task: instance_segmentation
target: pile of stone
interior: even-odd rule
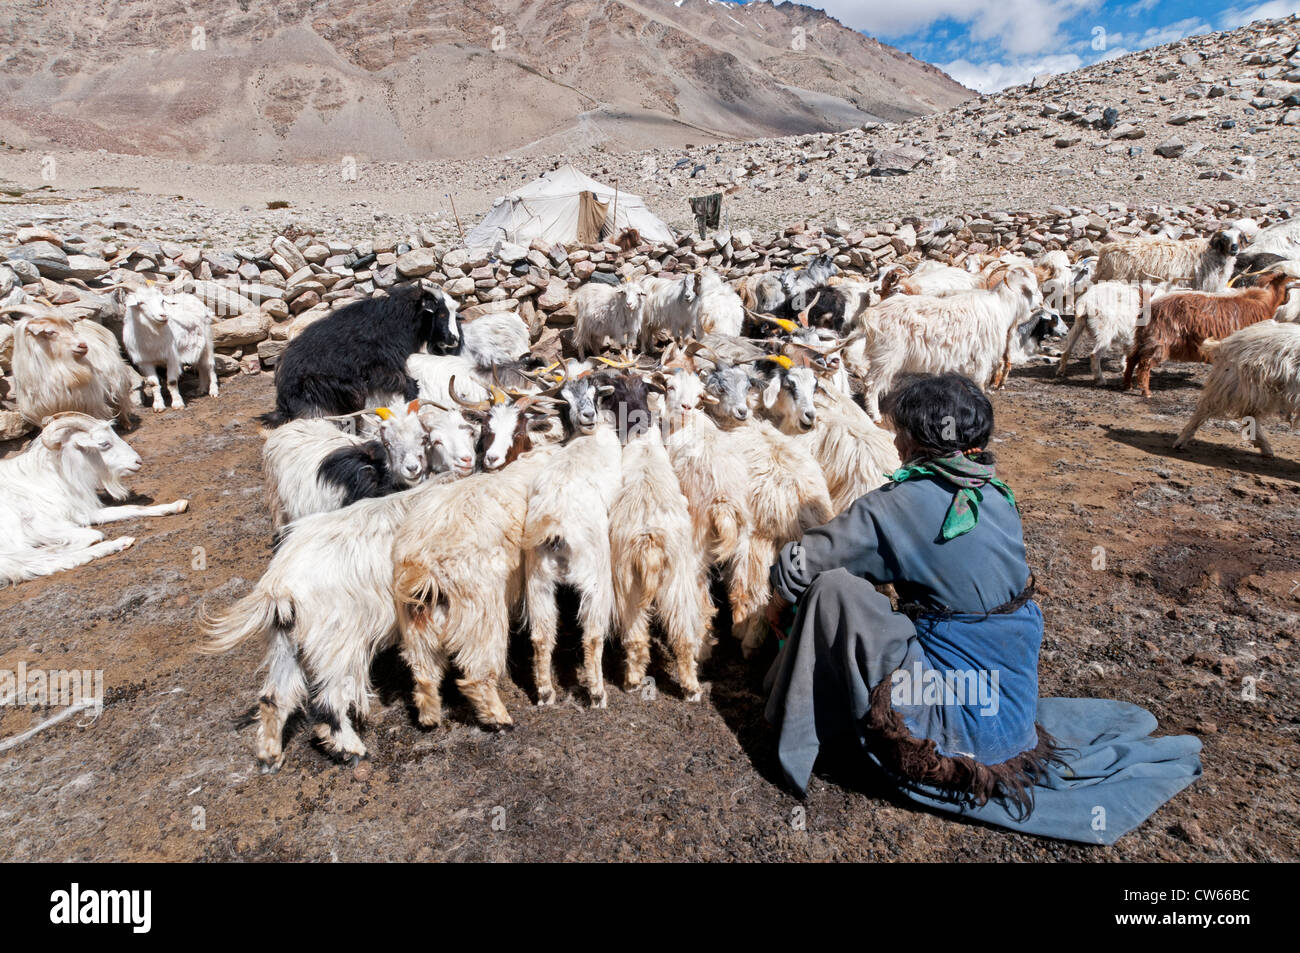
[[[1002,249],[1032,255],[1063,248],[1077,257],[1090,254],[1103,242],[1147,233],[1179,238],[1208,234],[1228,221],[1248,216],[1263,226],[1292,216],[1291,206],[1242,206],[1225,201],[1195,206],[1132,206],[1116,203],[1015,212],[991,210],[924,221],[913,217],[858,226],[837,217],[823,224],[795,223],[763,239],[739,229],[702,237],[682,234],[673,246],[642,246],[625,251],[613,244],[566,245],[503,243],[494,248],[442,247],[436,234],[422,229],[405,237],[382,235],[356,242],[307,235],[279,235],[263,248],[212,249],[171,241],[123,240],[113,233],[60,235],[39,226],[20,227],[6,244],[0,237],[0,307],[41,298],[68,315],[120,328],[121,314],[111,288],[162,280],[200,297],[212,311],[219,376],[270,370],[288,341],[335,308],[418,278],[438,285],[459,300],[464,321],[492,312],[517,311],[538,338],[545,328],[563,329],[573,324],[572,292],[587,280],[632,281],[647,275],[683,273],[709,267],[730,280],[758,271],[796,266],[816,255],[830,254],[841,269],[870,277],[902,258],[958,262],[967,255]],[[8,374],[12,329],[0,321],[0,369]]]

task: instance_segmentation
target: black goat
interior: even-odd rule
[[[1271,276],[1269,269],[1278,264],[1288,262],[1287,257],[1267,252],[1258,252],[1254,253],[1243,253],[1237,257],[1234,267],[1234,275],[1229,285],[1234,288],[1258,287],[1262,279]]]
[[[259,419],[272,428],[297,418],[349,414],[365,409],[372,398],[399,395],[406,401],[417,399],[418,387],[406,370],[407,357],[425,347],[435,354],[455,350],[461,345],[454,301],[442,291],[416,285],[394,289],[389,295],[352,303],[307,327],[282,353],[276,371],[276,409]]]

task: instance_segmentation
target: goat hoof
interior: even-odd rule
[[[538,690],[538,698],[536,703],[538,707],[544,707],[554,705],[556,701],[556,694],[553,688]]]
[[[591,697],[590,707],[593,709],[606,709],[608,706],[608,695],[603,691],[598,694],[593,694]]]
[[[152,409],[155,414],[163,414],[166,410],[166,406],[161,406],[155,405]]]
[[[685,700],[690,703],[697,703],[701,701],[702,697],[702,693],[700,689],[686,694]]]
[[[272,763],[268,762],[259,762],[259,772],[264,775],[275,774],[279,772],[283,762]]]
[[[189,501],[185,499],[180,499],[175,502],[176,512],[178,513],[182,513],[187,511],[189,505]]]

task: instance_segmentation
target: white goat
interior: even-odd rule
[[[457,395],[463,400],[474,402],[490,399],[490,384],[480,379],[480,371],[475,362],[465,355],[446,355],[412,354],[407,358],[406,367],[407,373],[417,382],[419,400],[447,406],[452,404]],[[456,379],[456,394],[452,394],[450,381]]]
[[[1245,254],[1272,253],[1289,259],[1300,258],[1300,218],[1292,218],[1258,230],[1249,239],[1249,243],[1245,250]],[[1240,229],[1242,223],[1236,223]]]
[[[588,382],[584,379],[567,382],[563,393],[570,404],[570,412],[580,415],[582,433],[552,454],[530,487],[523,541],[526,603],[534,661],[534,680],[539,706],[552,704],[557,700],[552,678],[552,656],[558,628],[557,588],[562,585],[572,586],[580,596],[579,617],[583,632],[584,681],[592,707],[607,707],[602,671],[602,653],[613,619],[613,592],[610,550],[609,511],[621,479],[621,446],[610,421],[598,412],[589,393],[576,400],[570,391]]]
[[[677,679],[688,701],[700,700],[697,661],[709,642],[712,612],[702,550],[697,546],[688,501],[680,488],[658,427],[650,426],[629,438],[622,453],[622,478],[609,512],[611,554],[617,626],[627,654],[625,687],[630,690],[642,684],[650,658],[650,620],[652,610],[660,622],[675,661]]]
[[[1277,416],[1293,427],[1300,416],[1300,325],[1266,320],[1239,330],[1222,340],[1215,349],[1212,366],[1193,416],[1174,443],[1174,449],[1183,447],[1206,420],[1211,418],[1241,420],[1243,424],[1243,437],[1249,437],[1265,456],[1272,457],[1274,452],[1264,433],[1263,420]]]
[[[723,452],[735,452],[744,459],[748,472],[751,531],[743,537],[733,564],[729,589],[733,618],[733,635],[741,641],[745,656],[751,655],[762,642],[767,628],[762,613],[771,596],[769,572],[781,547],[810,529],[828,522],[835,514],[823,473],[805,445],[780,433],[768,421],[756,420],[720,433]]]
[[[840,513],[864,494],[887,482],[887,475],[901,466],[891,433],[879,427],[844,394],[827,394],[827,399],[819,404],[816,397],[823,392],[811,368],[786,365],[778,361],[782,369],[771,374],[760,393],[760,403],[768,417],[781,432],[798,440],[817,462],[825,478],[834,514]]]
[[[644,293],[640,285],[632,282],[614,286],[599,282],[588,282],[578,289],[574,297],[576,313],[573,336],[574,344],[580,357],[599,352],[607,338],[618,348],[627,348],[636,343],[641,330]]]
[[[511,616],[522,596],[524,527],[529,490],[554,447],[527,452],[500,474],[472,476],[435,495],[425,495],[416,502],[393,542],[394,590],[403,656],[412,670],[415,685],[413,697],[421,726],[436,727],[442,720],[441,683],[453,659],[463,674],[457,685],[473,706],[480,724],[489,729],[507,728],[513,722],[499,694],[499,682],[506,669]]]
[[[700,287],[701,302],[701,328],[704,333],[733,336],[741,336],[745,316],[741,298],[715,271],[707,270],[701,273]]]
[[[7,310],[39,314],[19,321],[15,328],[13,363],[14,386],[19,411],[28,422],[39,425],[48,417],[61,412],[76,412],[102,419],[116,418],[124,427],[131,423],[132,374],[122,357],[116,338],[108,329],[90,320],[74,321],[57,315],[33,312],[24,306],[13,306]]]
[[[417,500],[452,489],[431,481],[416,488],[380,498],[362,500],[347,508],[304,517],[293,525],[253,590],[224,613],[203,616],[202,627],[209,640],[203,650],[209,653],[227,652],[254,635],[265,641],[267,675],[260,694],[257,757],[264,772],[277,771],[284,761],[282,733],[286,722],[299,708],[308,707],[316,721],[315,733],[330,754],[349,761],[365,757],[366,750],[352,724],[352,712],[364,720],[373,701],[369,673],[375,654],[395,641],[397,633],[393,586],[393,545],[396,532]]]
[[[200,389],[215,398],[219,391],[216,373],[210,313],[202,300],[191,294],[166,294],[157,285],[151,285],[125,291],[122,300],[124,310],[122,336],[126,352],[145,378],[147,390],[152,389],[154,413],[163,413],[165,408],[157,370],[163,366],[173,409],[185,406],[179,387],[179,380],[183,367],[197,367]]]
[[[675,279],[653,276],[641,278],[641,287],[644,293],[640,338],[640,350],[651,354],[657,333],[664,332],[680,344],[684,339],[699,337],[701,332],[702,299],[699,294],[701,275],[695,274]]]
[[[1232,274],[1241,243],[1241,232],[1231,228],[1208,237],[1180,241],[1149,237],[1129,239],[1102,246],[1099,253],[1095,274],[1096,281],[1163,282],[1189,284],[1193,290],[1217,292],[1225,289]]]
[[[122,480],[142,469],[141,457],[114,432],[110,423],[76,412],[56,414],[22,454],[0,461],[0,587],[80,566],[104,556],[120,552],[134,544],[134,537],[124,536],[111,540],[91,526],[144,517],[170,515],[186,511],[187,500],[149,506],[104,506],[96,495],[101,489],[119,501],[129,494]]]
[[[1064,344],[1056,376],[1063,377],[1067,372],[1067,366],[1074,348],[1085,333],[1090,336],[1092,347],[1089,356],[1093,376],[1099,386],[1106,381],[1101,359],[1116,350],[1125,355],[1133,345],[1137,323],[1143,310],[1141,285],[1125,281],[1103,281],[1089,286],[1075,301],[1075,321]],[[1149,300],[1153,300],[1156,290],[1149,291]]]
[[[963,292],[942,297],[898,295],[869,310],[865,330],[865,405],[873,420],[880,421],[879,398],[904,373],[934,374],[952,372],[966,375],[983,387],[1000,386],[1009,365],[1010,334],[1029,318],[1038,288],[1033,275],[1021,267],[1012,267],[995,290]]]
[[[462,319],[460,324],[461,340],[461,354],[470,360],[480,369],[489,370],[495,365],[503,365],[517,360],[529,353],[530,337],[528,326],[517,312],[499,312],[482,315],[468,321]]]
[[[733,560],[751,524],[748,496],[748,472],[742,457],[724,450],[719,428],[703,410],[704,403],[712,399],[705,394],[704,384],[694,372],[684,368],[673,368],[666,375],[665,409],[671,426],[666,446],[680,487],[686,498],[693,528],[695,548],[710,562],[724,565]]]
[[[380,496],[417,484],[429,472],[429,429],[443,423],[442,417],[460,418],[459,414],[420,407],[417,401],[395,411],[385,408],[348,418],[360,433],[348,433],[332,420],[317,418],[295,420],[265,433],[263,456],[267,501],[274,531],[278,534],[290,523],[308,515],[338,509],[365,498]],[[456,475],[466,475],[473,467],[473,451],[462,438],[456,447]],[[447,439],[457,439],[458,429],[446,428]]]

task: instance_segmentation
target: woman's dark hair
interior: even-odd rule
[[[982,452],[972,456],[976,461],[988,465],[993,464],[993,455],[985,450],[994,428],[994,413],[991,403],[981,389],[969,379],[956,373],[913,378],[888,395],[883,402],[882,411],[892,421],[895,429],[909,435],[913,441],[928,453],[938,456],[979,448]]]

